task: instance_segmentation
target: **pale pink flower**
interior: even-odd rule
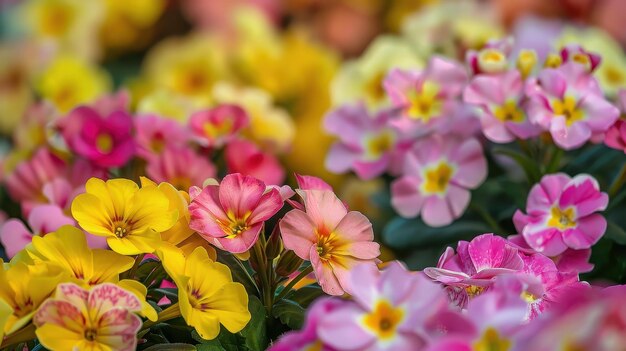
[[[568,248],[579,250],[589,248],[598,241],[605,232],[607,224],[605,218],[595,212],[604,210],[608,203],[608,195],[600,190],[597,181],[589,175],[582,174],[572,178],[565,174],[559,173],[544,176],[541,181],[532,188],[529,194],[525,214],[518,210],[515,214],[513,219],[519,233],[522,234],[527,244],[536,251],[548,256],[555,256],[561,254]]]
[[[481,145],[477,140],[472,138],[462,141],[457,138],[434,135],[417,142],[406,155],[403,176],[393,182],[391,188],[392,197],[391,203],[395,210],[403,217],[413,217],[420,216],[425,223],[430,226],[443,226],[451,223],[455,219],[461,216],[470,202],[470,189],[475,189],[484,181],[487,175],[487,165]]]
[[[466,62],[473,74],[495,74],[504,73],[510,66],[511,62],[509,62],[513,46],[513,40],[511,37],[501,40],[493,40],[488,42],[484,47],[477,51],[475,50],[469,50],[466,54]]]
[[[236,105],[228,105],[219,105],[211,109],[198,111],[192,114],[189,121],[189,126],[194,139],[202,145],[207,147],[216,148],[220,148],[233,139],[240,130],[248,125],[249,119],[247,112],[242,108]]]
[[[208,185],[202,190],[196,187],[190,188],[190,195],[192,199],[189,209],[191,218],[190,227],[211,243],[221,249],[234,253],[242,253],[250,249],[257,240],[265,222],[282,208],[283,202],[279,191],[273,188],[267,188],[263,182],[253,177],[236,174],[228,174],[219,185]]]
[[[162,152],[160,156],[151,158],[146,167],[146,173],[150,179],[158,183],[163,182],[167,182],[173,185],[178,189],[186,191],[193,186],[202,186],[205,180],[216,176],[217,171],[215,166],[208,157],[199,154],[190,147],[186,146],[167,146]]]
[[[323,290],[330,295],[342,295],[345,291],[352,292],[350,288],[349,272],[355,266],[362,263],[374,267],[376,259],[380,253],[378,243],[373,242],[374,236],[371,223],[364,215],[355,211],[348,211],[344,205],[331,190],[297,190],[304,202],[304,210],[294,209],[288,213],[280,222],[280,228],[285,248],[293,250],[300,258],[311,261],[317,279]]]
[[[134,120],[136,132],[135,140],[137,145],[137,155],[147,160],[150,160],[161,155],[167,146],[181,147],[186,146],[190,138],[188,131],[177,121],[153,115],[137,116]]]
[[[282,184],[285,178],[285,171],[277,158],[272,154],[261,150],[252,141],[237,139],[229,141],[226,145],[224,155],[229,173],[239,173],[257,178],[269,185],[277,185]]]
[[[538,125],[545,131],[549,131],[555,143],[560,147],[567,150],[577,148],[592,138],[594,134],[604,133],[616,120],[619,116],[619,110],[605,99],[596,80],[587,70],[584,66],[573,62],[568,62],[555,69],[550,68],[542,70],[536,79],[531,79],[527,85],[526,92],[530,99],[527,111],[530,121]]]

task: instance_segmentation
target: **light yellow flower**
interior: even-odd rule
[[[0,48],[0,107],[0,133],[9,135],[19,123],[27,109],[33,100],[33,95],[30,86],[29,81],[31,73],[31,69],[26,63],[21,55],[24,54],[24,50],[8,45],[2,45]]]
[[[164,89],[160,89],[151,92],[139,100],[137,110],[141,114],[154,114],[161,117],[173,119],[185,124],[193,112],[198,110],[204,107],[208,107],[208,103],[204,103],[196,101],[184,96]]]
[[[113,179],[106,182],[96,178],[91,178],[86,184],[86,193],[78,195],[74,200],[71,207],[72,214],[82,228],[92,234],[107,237],[107,243],[114,251],[126,255],[131,255],[154,252],[161,243],[161,233],[173,227],[178,219],[178,211],[170,209],[169,199],[156,187],[139,188],[137,184],[130,180],[124,179]]]
[[[101,36],[104,44],[108,47],[119,49],[131,49],[135,46],[144,44],[141,39],[145,38],[145,34],[150,27],[153,26],[162,14],[165,8],[166,0],[135,0],[131,1],[121,0],[105,0],[106,14],[102,27]]]

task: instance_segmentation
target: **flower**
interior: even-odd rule
[[[515,214],[513,220],[518,231],[524,238],[528,245],[536,251],[548,256],[555,256],[561,254],[568,248],[577,249],[587,249],[597,242],[604,233],[607,223],[603,216],[594,212],[605,210],[608,203],[608,195],[600,190],[597,181],[589,175],[582,174],[572,178],[562,173],[545,175],[538,184],[534,185],[530,192],[527,200],[526,215],[518,210]]]
[[[135,313],[141,310],[140,300],[132,293],[110,283],[106,283],[95,286],[90,290],[86,290],[72,283],[65,283],[58,286],[54,297],[45,301],[34,316],[34,323],[37,327],[36,334],[42,345],[51,350],[67,350],[71,349],[92,350],[135,350],[137,343],[137,333],[141,327],[142,321]]]
[[[169,182],[177,188],[186,191],[193,186],[201,186],[206,179],[215,177],[216,173],[216,168],[209,158],[200,154],[187,146],[167,146],[162,152],[160,156],[151,158],[146,167],[146,174],[152,179],[158,182]]]
[[[142,45],[146,45],[144,36],[159,19],[165,10],[166,4],[166,0],[156,0],[158,1],[144,0],[134,1],[130,3],[122,0],[105,0],[106,9],[104,11],[106,15],[100,31],[103,44],[115,50],[135,50]]]
[[[161,242],[160,232],[170,229],[176,222],[178,218],[177,211],[170,210],[168,198],[157,188],[153,187],[139,189],[135,182],[125,179],[115,179],[105,182],[96,178],[90,178],[85,185],[86,193],[78,195],[72,203],[71,208],[72,214],[82,228],[92,234],[107,237],[107,242],[113,251],[126,255],[131,255],[154,252]]]
[[[556,256],[551,256],[550,258],[555,264],[559,272],[567,272],[586,273],[592,271],[594,265],[589,262],[591,255],[591,248],[578,250],[568,248],[562,253]],[[527,244],[523,236],[518,234],[510,236],[507,238],[509,242],[521,252],[527,255],[538,253]]]
[[[175,282],[178,288],[180,311],[187,324],[194,327],[200,336],[204,339],[211,340],[217,337],[220,331],[220,323],[231,333],[237,333],[245,327],[251,317],[248,307],[248,296],[243,285],[233,282],[231,273],[227,266],[214,261],[209,258],[205,249],[198,246],[186,259],[181,252],[174,250],[161,253],[165,269]]]
[[[192,114],[189,121],[189,125],[192,133],[195,138],[201,145],[209,147],[218,148],[223,146],[230,140],[243,128],[247,126],[249,119],[246,111],[237,105],[223,104],[208,110],[199,111]]]
[[[380,255],[379,244],[372,241],[374,237],[371,223],[363,214],[354,211],[348,212],[344,205],[331,190],[298,190],[304,204],[304,210],[294,209],[287,213],[280,222],[280,228],[285,248],[294,251],[296,255],[305,260],[310,260],[319,283],[324,291],[331,295],[341,295],[346,291],[352,293],[348,274],[352,268],[359,264],[374,266],[376,258]]]
[[[229,173],[240,173],[244,175],[249,175],[261,180],[269,185],[277,185],[282,184],[285,178],[285,171],[277,158],[272,154],[261,150],[252,142],[240,139],[237,139],[229,142],[226,146],[224,155]]]
[[[539,135],[541,129],[529,121],[524,110],[525,95],[523,89],[524,85],[520,73],[515,70],[499,74],[475,76],[464,90],[463,97],[464,102],[479,106],[482,110],[480,118],[484,135],[490,140],[497,143],[506,143],[518,139],[526,139]]]
[[[70,149],[79,155],[84,157],[100,167],[120,167],[127,163],[135,154],[135,145],[131,135],[133,124],[131,115],[123,110],[115,110],[105,114],[89,106],[80,106],[70,112],[64,120],[60,121],[62,134]]]
[[[415,217],[419,215],[427,225],[436,227],[446,225],[462,215],[470,201],[470,194],[469,190],[478,187],[485,179],[487,175],[487,164],[482,152],[482,148],[479,142],[472,138],[462,141],[451,137],[445,138],[438,135],[434,135],[428,138],[420,140],[407,153],[405,157],[403,176],[395,180],[391,186],[391,203],[394,209],[403,217]]]
[[[603,133],[614,123],[619,116],[619,110],[614,106],[605,100],[596,80],[588,73],[584,66],[570,61],[556,69],[548,68],[540,72],[538,78],[530,81],[526,89],[530,99],[527,111],[530,121],[538,125],[544,130],[549,131],[555,143],[560,147],[568,150],[579,147],[589,140],[594,133]]]
[[[621,150],[626,154],[626,122],[622,119],[618,119],[613,126],[612,126],[607,130],[604,141],[606,145],[617,150]],[[622,89],[617,92],[618,100],[618,105],[622,114],[622,116],[626,115],[626,89]]]
[[[147,160],[151,160],[160,156],[168,146],[181,147],[186,146],[189,138],[188,132],[181,124],[174,120],[163,118],[151,114],[136,117],[134,120],[134,125],[136,132],[135,140],[137,145],[137,155]]]
[[[256,178],[235,173],[227,175],[219,185],[208,185],[203,189],[196,188],[191,191],[192,200],[189,209],[191,218],[190,227],[196,231],[207,240],[219,248],[234,253],[243,253],[252,247],[256,241],[262,229],[265,222],[282,208],[283,201],[277,189],[266,190],[265,184]]]
[[[398,163],[397,151],[400,135],[389,123],[393,115],[392,110],[382,110],[374,115],[370,114],[363,103],[355,105],[345,105],[331,112],[325,117],[324,126],[328,132],[338,137],[339,141],[332,146],[326,159],[326,167],[333,172],[344,173],[352,168],[361,179],[370,179],[382,174],[390,168],[394,170],[393,163]]]

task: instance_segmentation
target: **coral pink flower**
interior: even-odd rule
[[[399,351],[422,350],[443,331],[451,332],[458,326],[461,319],[459,315],[450,311],[448,302],[444,291],[421,274],[406,271],[399,263],[393,262],[381,273],[373,266],[358,266],[351,273],[354,300],[339,306],[322,318],[318,326],[319,337],[327,344],[341,350],[395,350]]]
[[[304,211],[300,209],[292,209],[280,222],[280,228],[285,248],[293,250],[300,258],[311,261],[317,279],[323,290],[330,295],[341,295],[346,291],[351,292],[348,274],[352,268],[361,263],[375,267],[375,260],[380,253],[378,243],[373,242],[374,236],[371,223],[364,215],[355,211],[348,211],[344,205],[331,190],[297,190],[304,202]]]
[[[432,279],[445,285],[454,303],[462,307],[466,306],[469,299],[481,293],[492,284],[494,276],[521,271],[524,267],[524,263],[518,250],[511,245],[503,238],[489,234],[484,234],[474,238],[471,242],[463,241],[458,241],[456,254],[449,246],[439,260],[436,268],[432,267],[424,269],[424,273]]]
[[[401,130],[411,130],[420,134],[426,133],[435,129],[440,132],[444,132],[452,126],[455,121],[450,117],[455,115],[456,111],[460,104],[458,99],[468,78],[465,68],[457,62],[438,57],[433,57],[424,71],[415,71],[395,69],[390,72],[383,83],[385,89],[389,96],[393,106],[400,109],[403,117],[398,124]]]
[[[135,155],[135,145],[131,134],[133,127],[132,116],[124,110],[115,110],[107,114],[100,113],[97,109],[87,106],[80,106],[71,111],[68,116],[59,122],[62,134],[69,148],[80,156],[84,157],[100,167],[121,167]]]
[[[544,69],[535,80],[531,80],[526,89],[527,94],[530,98],[529,106],[527,111],[530,121],[538,125],[544,130],[549,131],[555,143],[560,147],[568,150],[579,147],[589,140],[593,134],[605,132],[616,120],[619,116],[619,110],[604,98],[596,80],[587,70],[584,66],[570,61],[555,69]]]
[[[591,255],[591,249],[586,249],[576,250],[567,248],[563,253],[549,258],[556,264],[557,269],[561,272],[569,272],[584,273],[589,272],[593,269],[594,265],[589,262]],[[509,242],[521,252],[527,255],[531,255],[537,252],[528,245],[522,235],[513,235],[508,237]]]
[[[415,217],[420,215],[424,222],[431,226],[441,226],[449,224],[455,219],[462,215],[470,201],[470,190],[478,187],[485,179],[487,175],[487,164],[483,154],[482,148],[478,141],[472,138],[463,141],[453,138],[434,135],[417,142],[411,150],[406,154],[403,176],[393,182],[391,188],[392,196],[391,203],[395,210],[403,217]]]
[[[622,119],[618,119],[614,125],[606,132],[605,139],[605,144],[610,147],[615,149],[620,150],[626,153],[626,122]],[[626,89],[623,89],[617,92],[618,100],[618,105],[620,109],[622,116],[626,116]]]
[[[146,167],[146,173],[150,179],[158,183],[163,182],[168,182],[173,185],[178,189],[186,191],[193,186],[202,186],[205,180],[216,176],[216,168],[208,157],[199,154],[191,148],[187,146],[167,146],[162,152],[160,156],[151,158]]]
[[[540,134],[541,129],[529,121],[524,110],[524,86],[521,75],[516,69],[499,74],[489,75],[479,75],[473,78],[469,85],[464,89],[463,100],[467,103],[477,105],[483,110],[480,119],[484,135],[490,140],[497,143],[506,143],[518,139],[526,139]]]
[[[243,128],[247,126],[249,122],[249,118],[245,110],[236,105],[220,105],[211,109],[199,111],[191,115],[189,122],[190,129],[193,136],[201,145],[214,148],[219,148],[223,146],[230,140]]]
[[[190,189],[190,195],[192,199],[189,209],[191,218],[190,227],[211,243],[221,249],[234,253],[243,253],[252,247],[256,241],[263,227],[264,223],[281,209],[284,203],[279,192],[273,188],[266,189],[265,184],[256,178],[235,173],[227,175],[219,185],[208,185],[202,190],[196,187]]]
[[[391,110],[383,110],[372,116],[364,104],[346,105],[333,111],[326,116],[324,122],[325,129],[331,134],[336,136],[340,139],[331,147],[326,160],[326,168],[335,173],[344,173],[352,169],[362,179],[370,179],[385,173],[390,167],[395,169],[399,167],[393,167],[393,163],[399,163],[397,149],[400,142],[398,132],[388,123],[393,115]]]
[[[136,133],[137,155],[147,160],[157,157],[164,151],[167,146],[182,147],[186,145],[190,138],[188,131],[178,122],[174,120],[163,118],[153,115],[135,117],[134,122]]]
[[[518,230],[530,247],[536,251],[548,256],[555,256],[564,252],[568,247],[577,250],[589,248],[598,241],[605,231],[607,224],[603,216],[594,212],[605,210],[608,203],[608,195],[600,191],[597,181],[589,175],[581,175],[571,178],[565,174],[560,173],[544,176],[541,181],[532,188],[528,197],[526,209],[527,215],[518,210],[515,214],[513,219]]]
[[[285,171],[276,157],[269,153],[262,151],[252,142],[245,140],[232,140],[226,145],[225,152],[225,158],[228,169],[230,173],[239,173],[252,176],[261,180],[270,185],[277,185],[282,184],[285,178]]]

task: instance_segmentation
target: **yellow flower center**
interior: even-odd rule
[[[379,159],[382,155],[392,149],[395,143],[395,135],[390,130],[386,130],[378,134],[370,136],[365,138],[365,156],[367,160],[375,160]]]
[[[366,84],[365,88],[367,95],[375,101],[379,101],[383,100],[386,96],[386,92],[384,88],[383,83],[386,73],[387,72],[381,71],[371,78]]]
[[[572,56],[572,60],[577,63],[581,64],[587,68],[587,69],[591,69],[591,62],[589,56],[585,54],[581,53],[577,53]]]
[[[322,231],[318,231],[317,235],[318,239],[317,247],[316,249],[319,255],[322,260],[330,260],[333,256],[333,251],[336,245],[335,240],[335,234],[331,232],[329,233]]]
[[[552,53],[547,56],[545,61],[544,63],[544,67],[549,68],[557,68],[562,65],[562,60],[561,56],[553,53]]]
[[[130,230],[125,222],[119,222],[119,221],[114,223],[112,228],[114,233],[117,238],[123,238],[129,234]]]
[[[322,351],[324,346],[320,340],[313,342],[314,343],[305,346],[303,350],[304,351]]]
[[[510,350],[512,345],[511,341],[501,336],[496,329],[490,327],[486,329],[480,339],[473,344],[473,351],[506,351]]]
[[[468,295],[468,297],[472,298],[477,296],[481,294],[485,289],[485,288],[480,286],[470,285],[465,288],[466,292]]]
[[[227,215],[229,222],[217,221],[218,223],[226,234],[226,238],[232,239],[244,232],[250,228],[247,221],[251,214],[251,212],[247,212],[243,217],[237,218],[234,212],[228,210]]]
[[[507,60],[505,55],[499,50],[491,48],[481,50],[478,56],[478,63],[481,70],[490,73],[500,72],[506,69],[507,65]]]
[[[219,124],[215,124],[208,122],[203,125],[203,130],[206,136],[210,138],[215,138],[220,136],[227,135],[233,128],[233,122],[232,118],[228,118],[224,120]]]
[[[535,301],[536,299],[536,297],[532,294],[526,291],[523,291],[521,294],[522,299],[528,303],[531,303]]]
[[[39,20],[39,29],[42,34],[56,37],[64,35],[70,27],[75,16],[72,8],[59,3],[54,4],[49,4],[43,9],[41,9]]]
[[[624,73],[624,72],[614,65],[607,65],[604,70],[604,75],[605,77],[607,82],[611,83],[613,85],[617,85],[625,83],[626,77]]]
[[[437,165],[426,169],[424,173],[424,181],[422,187],[423,191],[428,194],[445,194],[450,180],[454,173],[454,169],[448,164],[444,161],[442,161]]]
[[[556,99],[552,101],[551,106],[553,111],[555,115],[560,115],[565,117],[567,126],[570,126],[574,123],[584,118],[584,113],[581,109],[577,108],[577,102],[575,98],[571,96],[565,96],[563,100]]]
[[[85,339],[91,342],[96,340],[97,336],[97,330],[92,328],[89,328],[84,331],[84,335]]]
[[[537,53],[533,50],[521,50],[516,65],[517,69],[521,72],[522,78],[525,78],[529,76],[532,70],[536,64],[538,59],[537,58]]]
[[[113,148],[113,139],[110,134],[104,133],[98,135],[96,139],[96,147],[98,151],[104,154],[106,154],[110,153]]]
[[[380,339],[388,339],[393,337],[399,324],[403,320],[405,312],[400,308],[395,307],[385,300],[380,300],[373,311],[364,316],[363,322],[366,327],[371,331]]]
[[[211,85],[212,81],[209,73],[204,69],[202,65],[194,64],[186,67],[181,70],[176,78],[175,87],[176,90],[184,94],[196,94],[207,89]]]
[[[518,123],[524,121],[524,115],[522,110],[518,106],[516,102],[512,100],[507,100],[503,105],[496,107],[494,113],[495,117],[501,121],[505,122],[509,121]]]
[[[577,226],[575,211],[573,207],[569,207],[564,210],[557,206],[553,206],[551,209],[551,215],[548,221],[548,226],[562,230],[563,230]]]
[[[437,83],[429,81],[425,81],[422,86],[421,91],[415,91],[411,93],[409,97],[410,103],[407,113],[411,118],[421,120],[424,122],[428,122],[432,118],[440,114],[443,104],[439,97],[440,88]]]

